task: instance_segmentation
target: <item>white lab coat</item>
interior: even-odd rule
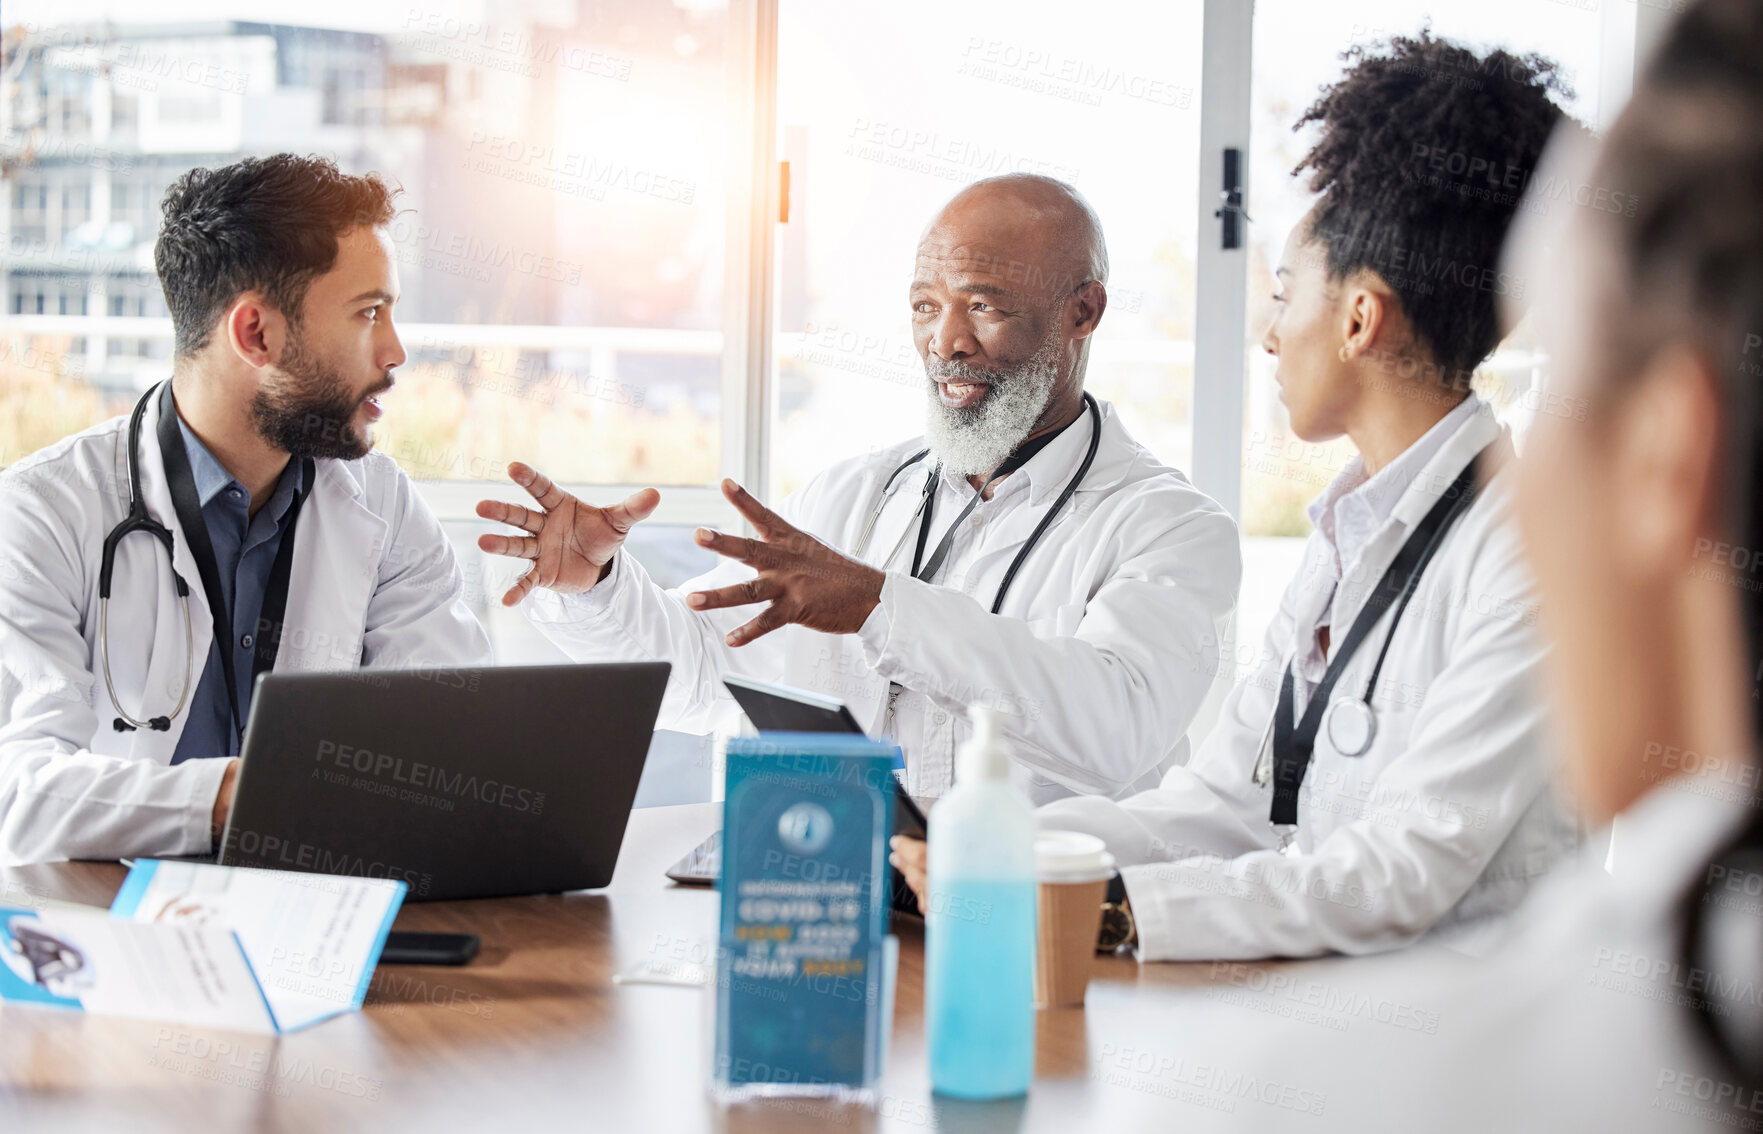
[[[115,713],[98,658],[100,563],[105,535],[128,513],[127,417],[110,420],[49,447],[0,474],[0,865],[65,859],[200,853],[211,848],[210,813],[227,761],[207,758],[170,765],[189,712],[180,712],[166,732],[113,730]],[[328,670],[437,664],[488,664],[491,651],[484,631],[463,601],[463,574],[438,522],[389,456],[372,453],[358,461],[321,460],[299,521],[277,670]],[[175,569],[190,586],[190,643],[186,651],[183,607],[163,545],[148,534],[132,534],[118,546],[109,613],[111,669],[122,706],[137,719],[167,713],[179,701],[190,656],[192,694],[209,654],[213,627],[200,577],[172,505],[157,440],[158,398],[147,408],[138,454],[147,510],[175,534]]]
[[[1101,402],[1102,428],[1096,460],[1079,488],[1024,562],[998,616],[989,611],[1007,567],[1079,467],[1093,429],[1087,413],[997,488],[964,524],[935,585],[909,577],[917,526],[913,513],[932,463],[928,458],[902,474],[877,523],[863,560],[879,565],[903,537],[876,608],[858,634],[834,636],[791,625],[738,649],[723,644],[726,632],[760,613],[759,605],[700,614],[684,606],[684,594],[750,579],[752,570],[732,560],[670,592],[655,584],[630,556],[620,553],[608,577],[582,596],[539,592],[528,602],[533,621],[576,660],[664,659],[673,663],[660,726],[707,732],[738,711],[720,680],[729,673],[817,691],[845,702],[870,735],[892,734],[902,744],[910,793],[937,797],[952,785],[954,748],[972,732],[964,710],[977,702],[1004,710],[1020,786],[1036,802],[1078,793],[1121,795],[1151,785],[1187,752],[1185,734],[1212,684],[1215,670],[1206,662],[1234,606],[1242,566],[1235,524],[1220,507],[1130,438],[1111,406]],[[848,554],[854,548],[891,472],[924,447],[917,438],[836,464],[783,502],[778,511],[791,523]],[[930,549],[974,493],[965,479],[947,475],[937,490]],[[889,721],[889,681],[905,687]]]
[[[1226,698],[1218,724],[1186,766],[1172,769],[1158,788],[1120,802],[1097,799],[1067,800],[1041,810],[1042,827],[1085,830],[1104,838],[1121,864],[1144,960],[1238,959],[1379,951],[1408,944],[1436,927],[1461,933],[1517,906],[1534,880],[1577,844],[1578,826],[1555,797],[1544,749],[1545,710],[1536,689],[1544,648],[1535,631],[1536,599],[1510,512],[1513,470],[1508,465],[1446,534],[1395,634],[1374,698],[1377,737],[1363,757],[1343,757],[1320,732],[1300,795],[1295,839],[1283,854],[1269,816],[1272,788],[1253,784],[1253,771],[1293,646],[1295,617],[1328,549],[1313,533],[1304,567],[1289,585],[1254,669]],[[1485,409],[1468,417],[1427,462],[1361,552],[1360,567],[1345,580],[1331,647],[1338,644],[1408,535],[1462,468],[1502,428]],[[1336,696],[1361,693],[1387,633],[1387,614],[1357,651],[1337,685]]]
[[[1536,888],[1500,950],[1466,976],[1415,958],[1406,984],[1408,1000],[1427,1003],[1439,1016],[1439,1037],[1410,1045],[1397,1062],[1382,1063],[1392,1085],[1366,1113],[1407,1116],[1395,1126],[1468,1132],[1503,1129],[1618,1130],[1756,1129],[1763,1125],[1763,1095],[1719,1065],[1694,1024],[1692,1004],[1704,998],[1754,1036],[1763,1011],[1763,957],[1757,949],[1758,876],[1740,867],[1717,876],[1702,897],[1710,859],[1749,820],[1754,784],[1684,776],[1659,785],[1623,815],[1623,846],[1613,875],[1592,849]],[[1713,911],[1708,923],[1719,939],[1696,966],[1678,959],[1685,897],[1693,907]]]
[[[1226,992],[1253,1006],[1297,1009],[1325,1004],[1316,1014],[1345,1017],[1347,1026],[1321,1043],[1316,1024],[1257,1013],[1252,1027],[1224,1020],[1209,1033],[1203,1058],[1266,1082],[1300,1082],[1327,1096],[1320,1116],[1267,1107],[1219,1121],[1215,1129],[1353,1134],[1374,1130],[1483,1134],[1488,1131],[1633,1131],[1754,1130],[1763,1125],[1763,1094],[1720,1065],[1694,1023],[1693,1004],[1707,999],[1724,1018],[1754,1026],[1763,1012],[1763,959],[1756,948],[1757,876],[1741,868],[1727,870],[1703,893],[1712,855],[1750,818],[1752,784],[1686,777],[1660,784],[1623,815],[1623,852],[1613,875],[1603,869],[1601,849],[1589,846],[1536,887],[1494,952],[1476,961],[1425,947],[1377,959],[1304,968],[1274,995],[1249,993],[1241,979]],[[1711,915],[1715,946],[1693,966],[1679,958],[1685,900]]]

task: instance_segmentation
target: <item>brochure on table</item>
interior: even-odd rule
[[[360,1007],[407,886],[403,881],[238,868],[182,862],[137,859],[109,910],[0,908],[0,999],[90,1012],[252,1032],[287,1033]]]
[[[887,935],[886,857],[893,793],[894,746],[848,735],[779,733],[729,742],[721,878],[720,940],[717,958],[714,1087],[729,1094],[814,1094],[868,1091],[879,1077],[886,1043],[897,942]]]

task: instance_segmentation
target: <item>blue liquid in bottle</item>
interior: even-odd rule
[[[998,712],[978,706],[972,710],[975,734],[957,753],[955,786],[929,813],[925,1013],[932,1087],[939,1093],[974,1100],[1024,1094],[1034,1076],[1034,964],[1037,939],[1036,911],[1035,820],[1009,779],[1011,765]]]
[[[1037,888],[1033,880],[987,880],[951,881],[946,894],[933,897],[926,928],[926,1006],[932,1088],[942,1094],[968,1098],[995,1098],[1022,1094],[1029,1088],[1034,1066],[1035,1015],[1033,986]]]

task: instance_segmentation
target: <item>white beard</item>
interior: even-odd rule
[[[958,476],[989,475],[1027,438],[1046,409],[1058,376],[1061,343],[1057,334],[1051,334],[1030,358],[1007,369],[982,370],[961,362],[944,362],[931,355],[925,363],[929,380],[926,434],[927,445],[945,470]],[[977,405],[960,409],[944,406],[939,398],[935,381],[988,381],[990,390]]]

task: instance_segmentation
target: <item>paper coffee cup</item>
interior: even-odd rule
[[[1083,1004],[1100,927],[1101,906],[1114,871],[1114,860],[1099,837],[1068,831],[1041,831],[1036,840],[1037,873],[1039,885],[1036,984],[1036,1006],[1048,1008],[1079,1007]]]

